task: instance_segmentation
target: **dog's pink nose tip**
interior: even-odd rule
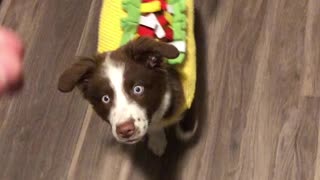
[[[134,121],[132,120],[128,120],[130,121],[127,121],[121,124],[117,125],[116,129],[116,133],[121,137],[124,138],[128,138],[132,136],[135,132],[136,128],[135,129]]]

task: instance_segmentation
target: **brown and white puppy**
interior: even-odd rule
[[[164,153],[167,142],[163,129],[152,131],[149,128],[153,123],[161,121],[164,117],[170,117],[180,107],[184,100],[182,88],[178,74],[169,66],[164,63],[164,58],[176,58],[179,54],[178,50],[173,46],[166,43],[156,41],[148,38],[143,37],[134,40],[114,51],[100,54],[93,58],[82,58],[62,74],[59,80],[58,89],[63,92],[70,92],[77,86],[82,92],[84,97],[92,104],[94,109],[100,117],[111,125],[113,135],[120,143],[133,144],[139,142],[147,133],[149,137],[148,145],[155,154],[160,155]]]

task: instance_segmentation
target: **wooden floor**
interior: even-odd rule
[[[161,180],[165,179],[178,180],[320,180],[320,0],[196,0],[196,35],[198,50],[198,85],[196,101],[191,116],[201,120],[201,131],[193,143],[183,144],[171,138],[168,151],[164,158],[157,158],[148,151],[143,143],[136,146],[121,146],[113,140],[108,125],[102,122],[78,93],[62,94],[56,90],[57,79],[66,66],[74,62],[74,55],[93,55],[96,48],[97,24],[101,0],[5,0],[1,3],[0,14],[0,22],[14,29],[22,35],[27,47],[25,61],[25,85],[21,92],[11,97],[0,97],[0,180],[56,180],[65,179],[88,180]]]

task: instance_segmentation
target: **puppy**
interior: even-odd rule
[[[165,151],[167,142],[163,127],[150,128],[164,119],[173,115],[177,111],[184,101],[183,91],[179,75],[175,70],[164,62],[164,58],[175,58],[179,55],[179,51],[172,45],[162,42],[157,41],[144,37],[134,40],[114,51],[100,54],[92,58],[82,58],[62,74],[59,80],[58,89],[63,92],[71,92],[76,86],[80,89],[84,98],[88,100],[96,112],[100,117],[111,125],[112,133],[116,140],[122,143],[131,144],[139,142],[148,134],[148,147],[157,155],[162,155]],[[196,127],[189,133],[184,133],[178,126],[177,131],[179,136],[183,139],[190,137],[194,134]]]

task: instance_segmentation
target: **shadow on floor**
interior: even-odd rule
[[[186,151],[196,145],[201,135],[201,130],[203,126],[204,121],[202,121],[207,119],[206,114],[207,104],[206,91],[207,87],[206,82],[207,82],[206,61],[207,60],[206,53],[207,55],[206,36],[205,38],[206,33],[200,12],[196,9],[195,12],[195,35],[197,47],[197,89],[195,99],[193,106],[186,116],[185,121],[186,122],[190,120],[199,119],[199,130],[195,138],[191,142],[187,143],[183,143],[177,140],[175,137],[172,129],[168,131],[168,145],[166,153],[163,157],[160,158],[153,155],[147,148],[146,143],[141,144],[137,145],[136,149],[131,155],[134,164],[133,167],[133,172],[139,171],[145,174],[146,179],[155,180],[160,180],[164,179],[169,180],[175,180],[179,178],[179,174],[177,171],[179,166],[184,166],[179,163],[182,158],[183,158]],[[129,149],[128,152],[131,153]]]
[[[201,12],[204,16],[209,17],[215,16],[216,12],[217,14],[217,9],[219,5],[219,0],[212,0],[208,1],[196,1],[194,2],[197,9],[197,7],[202,7],[202,9],[200,9],[204,12]],[[204,3],[206,4],[203,4]]]

